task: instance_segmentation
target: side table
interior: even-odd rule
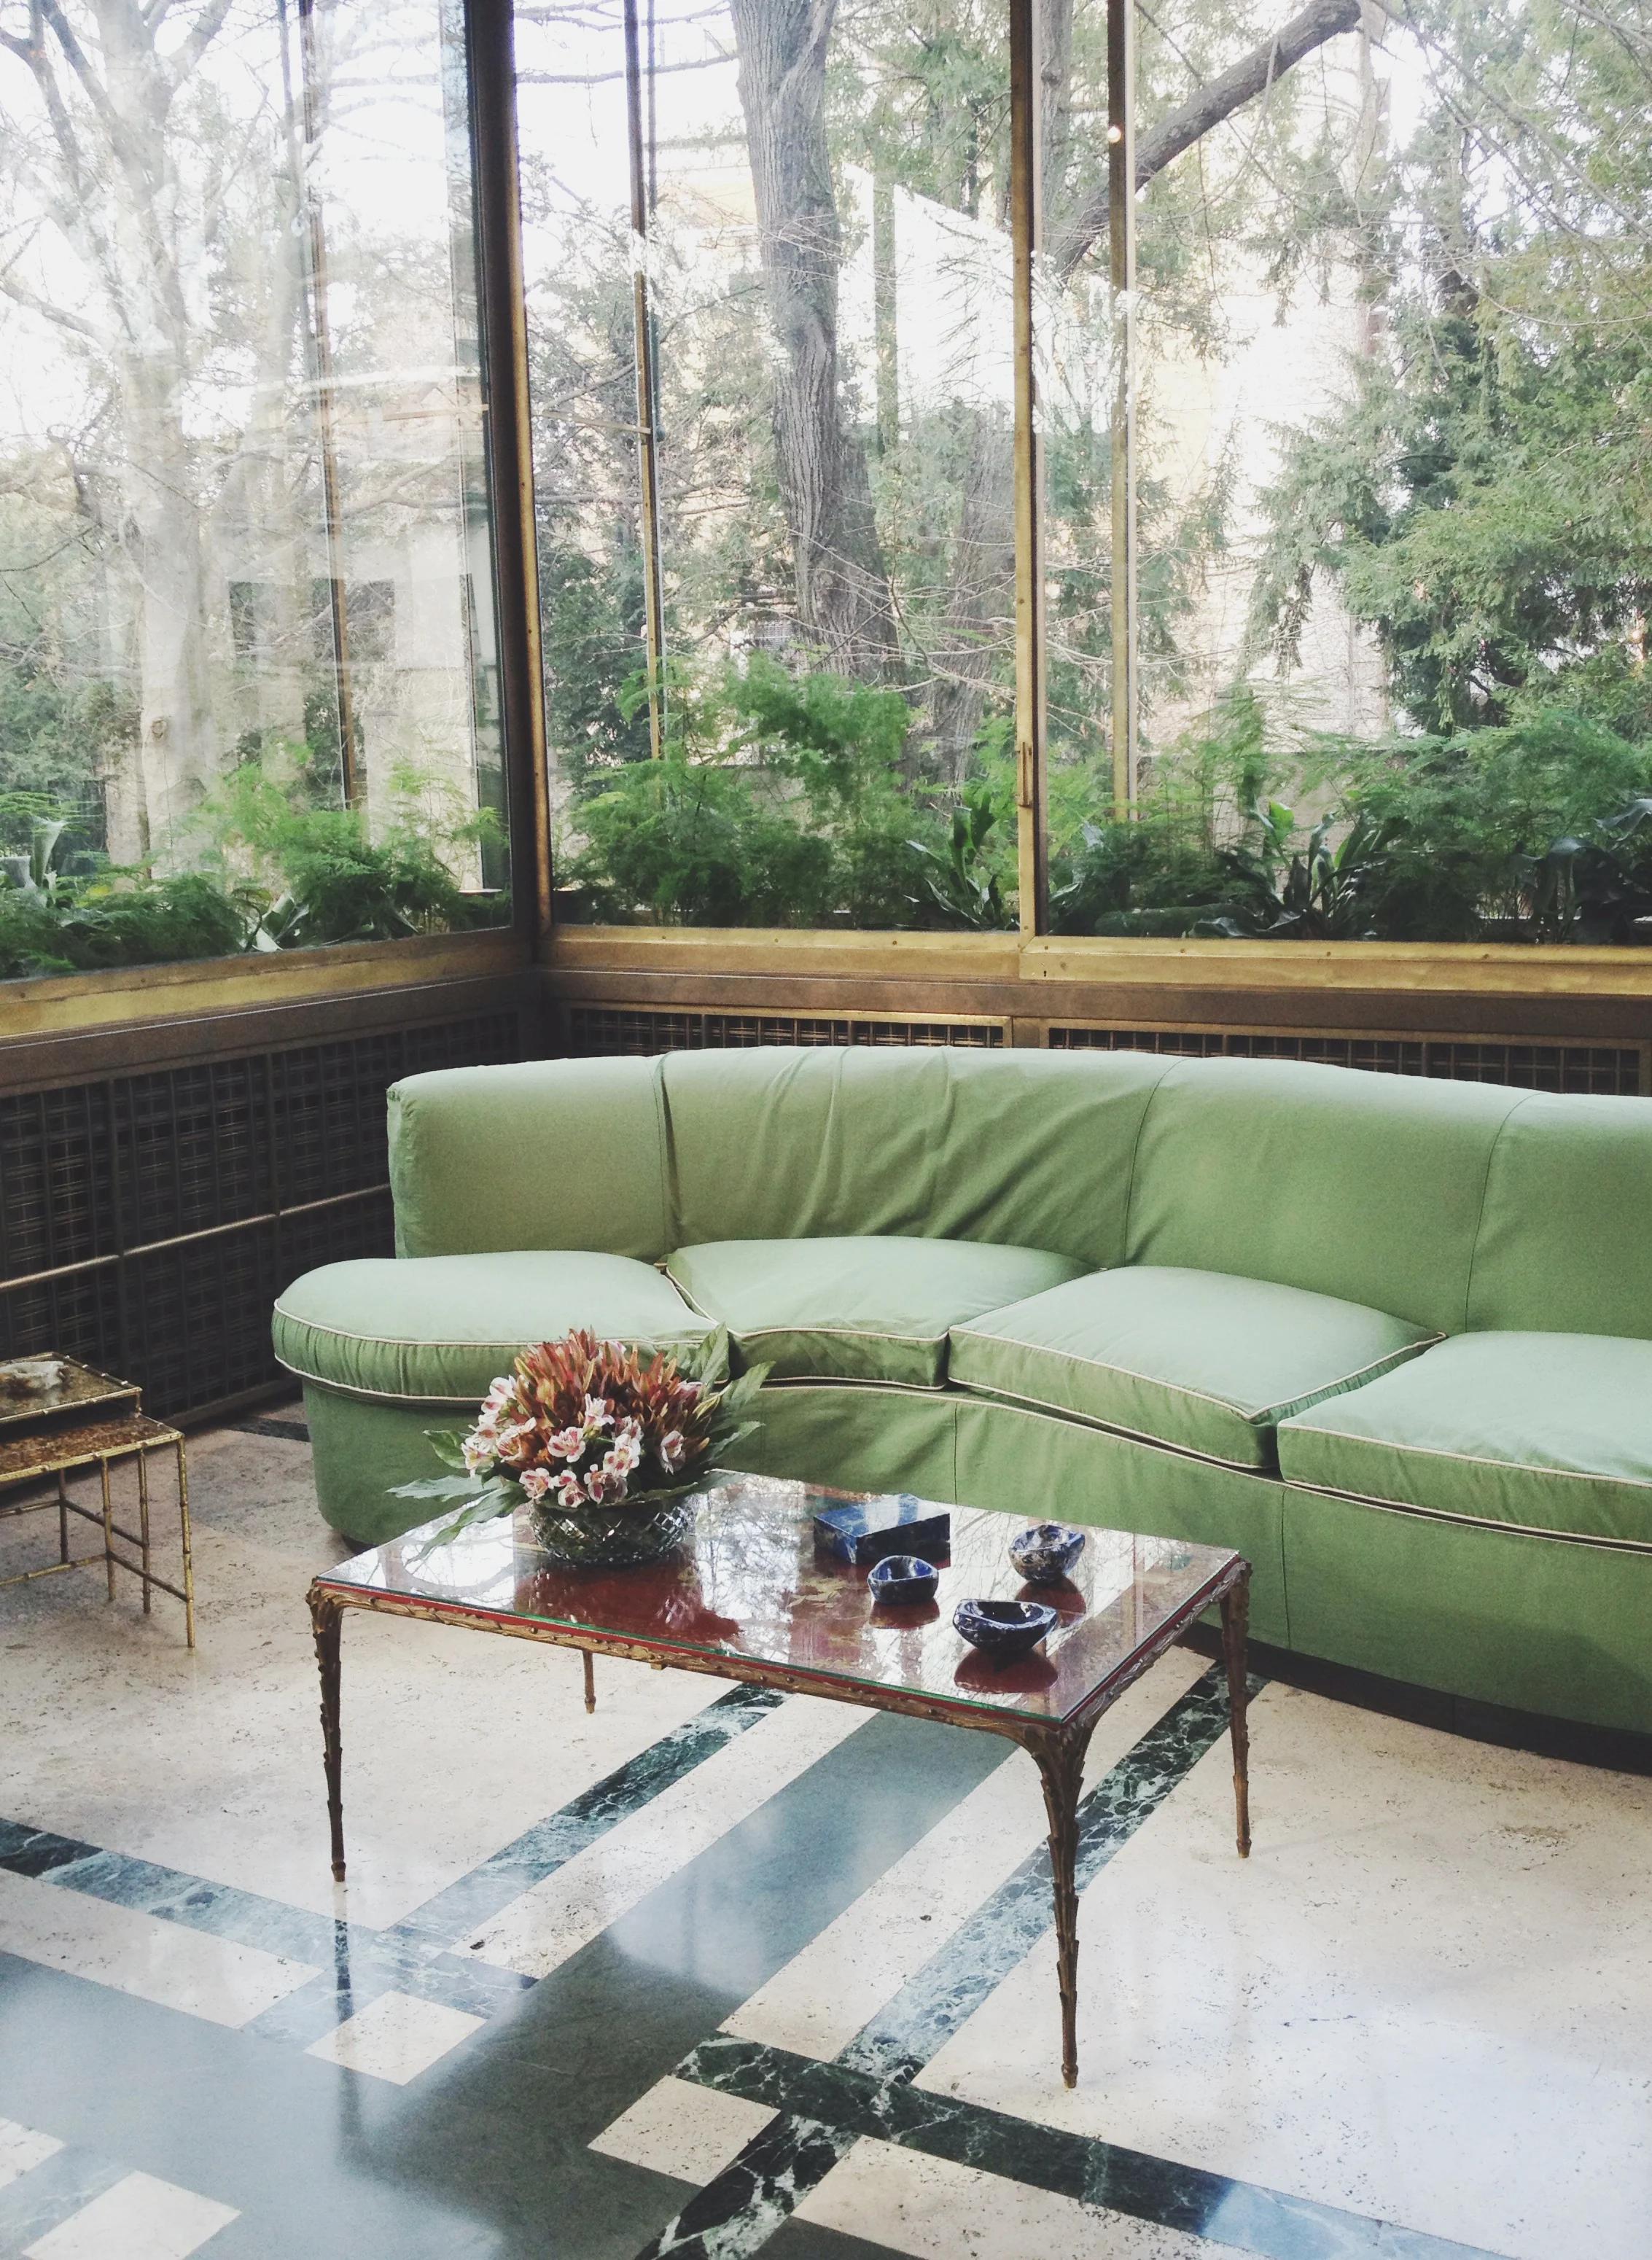
[[[148,1614],[156,1590],[179,1600],[184,1606],[187,1646],[196,1647],[194,1584],[184,1438],[180,1432],[141,1412],[139,1388],[69,1359],[52,1360],[63,1370],[54,1387],[25,1396],[0,1396],[0,1491],[55,1476],[55,1497],[0,1504],[0,1521],[57,1509],[59,1527],[58,1559],[0,1579],[0,1588],[101,1563],[105,1567],[109,1598],[115,1598],[117,1568],[139,1579],[144,1613]],[[182,1586],[157,1574],[153,1564],[149,1458],[155,1450],[168,1452],[175,1460],[182,1548]],[[135,1459],[138,1484],[139,1528],[134,1533],[115,1520],[110,1475],[115,1463]],[[94,1511],[69,1498],[67,1478],[71,1470],[96,1465],[100,1472],[101,1511]],[[75,1556],[70,1551],[70,1516],[93,1525],[102,1541],[97,1550]],[[136,1560],[117,1549],[116,1541],[136,1552]]]

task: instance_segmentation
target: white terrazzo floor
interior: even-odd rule
[[[897,2137],[861,2131],[807,2183],[681,2249],[718,2260],[764,2248],[803,2260],[894,2251],[935,2260],[1189,2260],[1197,2252],[1441,2254],[1451,2245],[1522,2260],[1644,2260],[1652,2249],[1652,1781],[1484,1747],[1272,1684],[1253,1707],[1254,1856],[1233,1857],[1226,1750],[1201,1757],[1083,1893],[1079,2086],[1068,2092],[1056,2074],[1053,1946],[1048,1933],[930,2054],[908,2095],[1012,2124],[1035,2145],[1073,2135],[1229,2184],[1190,2228]],[[792,1699],[469,1927],[431,1975],[386,1964],[317,2021],[316,1918],[340,1917],[372,1941],[718,1698],[714,1682],[622,1665],[598,1666],[598,1710],[587,1717],[573,1656],[385,1620],[347,1624],[344,1728],[352,1882],[341,1892],[328,1876],[307,1578],[340,1550],[313,1513],[304,1445],[222,1429],[191,1440],[202,1644],[190,1656],[172,1608],[144,1619],[126,1586],[111,1606],[94,1571],[0,1594],[0,1819],[226,1889],[236,1904],[214,1927],[155,1914],[62,1869],[0,1877],[0,2251],[61,2260],[290,2260],[232,2172],[168,2175],[161,2141],[99,2148],[33,2101],[28,2063],[5,2057],[30,1972],[76,1984],[74,2005],[220,2032],[242,2078],[327,2082],[352,2112],[430,2112],[436,2096],[508,2099],[519,1982],[572,1986],[611,1952],[636,1976],[611,2037],[631,2047],[652,1999],[640,1939],[689,1872],[716,1879],[718,1920],[738,1918],[738,1873],[715,1863],[855,1761],[860,1713]],[[828,1918],[783,1946],[733,1999],[707,1993],[705,2036],[825,2077],[883,2007],[1002,1892],[1043,1834],[1036,1777],[1013,1753],[846,1884]],[[442,2185],[454,2260],[654,2252],[634,2222],[665,2224],[796,2116],[695,2073],[692,2030],[572,2142],[593,2175],[629,2175],[624,2203],[514,2197],[509,2218]],[[1129,1693],[1096,1737],[1089,1778],[1098,1779],[1205,1670],[1177,1653]],[[1328,2228],[1257,2230],[1255,2191],[1352,2218],[1346,2245]],[[251,1894],[310,1928],[257,1942]],[[45,1542],[46,1518],[0,1544],[0,1574]],[[427,2249],[387,2226],[385,2252]]]

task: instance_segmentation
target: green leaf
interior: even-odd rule
[[[471,1472],[464,1457],[463,1448],[464,1436],[462,1432],[448,1430],[423,1432],[443,1465],[468,1475]]]
[[[715,1381],[726,1371],[729,1362],[729,1339],[726,1327],[720,1325],[698,1342],[686,1346],[676,1357],[679,1371],[685,1378],[702,1381]]]
[[[421,1479],[390,1488],[390,1496],[414,1498],[447,1498],[469,1497],[477,1492],[477,1481],[474,1476],[452,1475]]]

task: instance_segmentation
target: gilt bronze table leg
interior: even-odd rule
[[[321,1715],[331,1839],[332,1871],[335,1881],[343,1881],[346,1874],[341,1805],[340,1676],[340,1637],[343,1606],[331,1596],[311,1592],[310,1603],[321,1684]]]
[[[1028,1745],[1041,1772],[1049,1829],[1048,1844],[1055,1906],[1062,2045],[1062,2078],[1068,2088],[1076,2085],[1077,1913],[1078,1910],[1076,1870],[1078,1839],[1078,1808],[1089,1729],[1076,1733],[1058,1733]]]
[[[195,1595],[193,1572],[192,1540],[184,1441],[180,1434],[175,1444],[176,1475],[181,1530],[183,1596],[186,1612],[186,1639],[188,1649],[194,1649],[197,1644]]]
[[[150,1502],[147,1470],[147,1452],[140,1449],[136,1455],[139,1497],[139,1515],[142,1608],[145,1614],[152,1613],[151,1539]]]
[[[108,1598],[112,1603],[116,1594],[115,1563],[112,1543],[112,1512],[111,1489],[110,1459],[105,1455],[99,1457],[103,1530]]]
[[[1246,1663],[1248,1607],[1249,1570],[1221,1598],[1222,1635],[1230,1700],[1230,1720],[1234,1768],[1237,1849],[1241,1857],[1248,1856],[1252,1847],[1248,1810],[1248,1753],[1247,1668]]]

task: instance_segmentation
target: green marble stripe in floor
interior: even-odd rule
[[[212,2241],[211,2260],[284,2260],[348,2252],[354,2260],[540,2260],[553,2206],[562,2260],[627,2260],[681,2197],[676,2185],[590,2150],[590,2138],[718,2029],[734,2008],[857,1897],[1009,1754],[993,1738],[876,1715],[537,1985],[494,2011],[486,2025],[404,2091],[31,1963],[0,1956],[0,2113],[236,2207],[241,2217]]]

